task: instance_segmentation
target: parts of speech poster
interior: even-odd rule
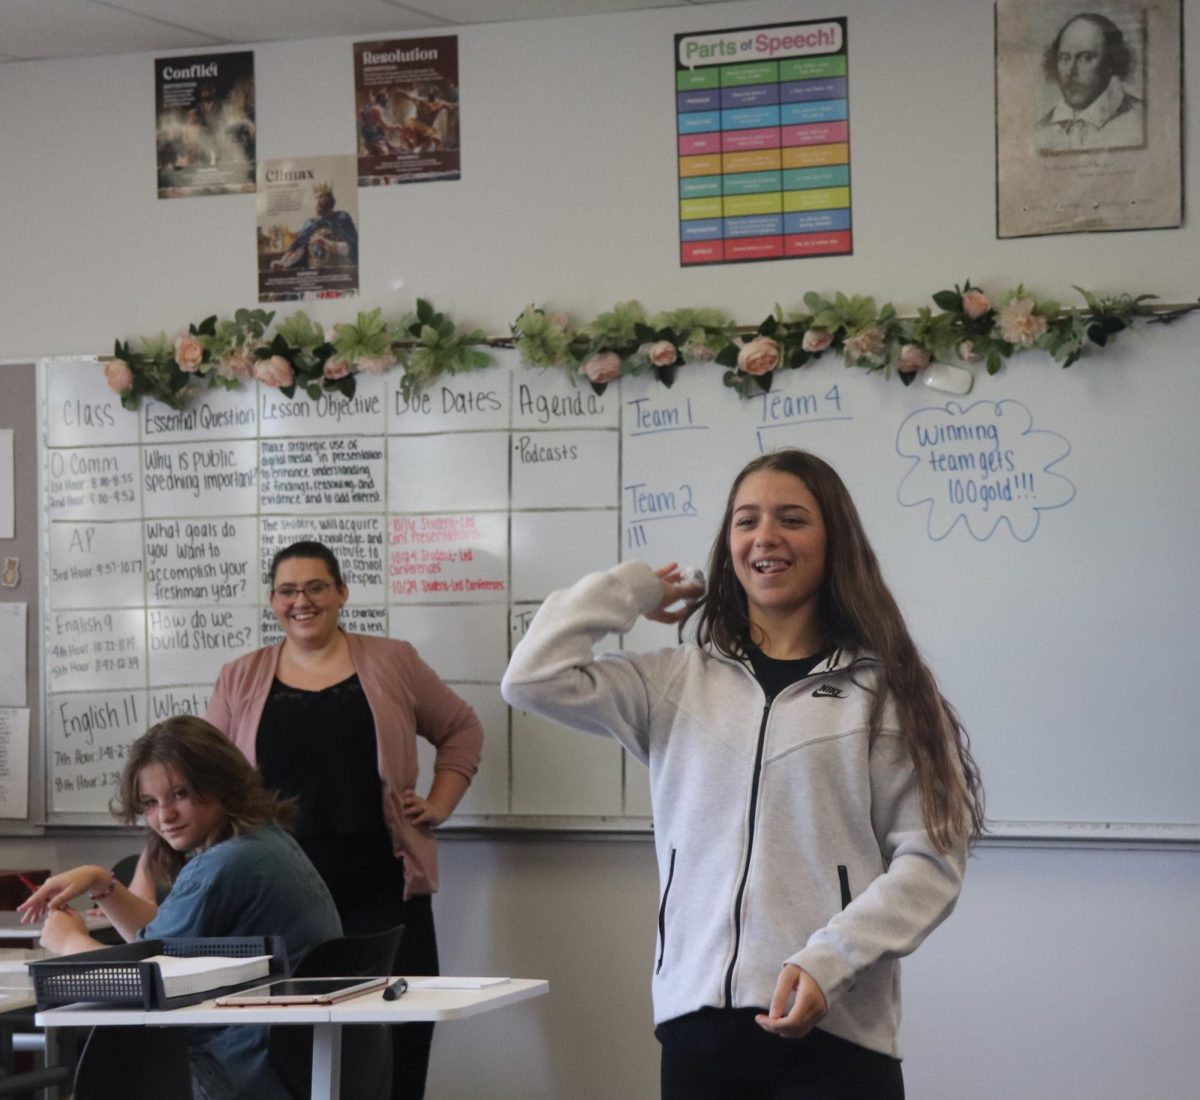
[[[676,35],[676,97],[681,266],[848,254],[852,253],[846,18],[832,19]]]

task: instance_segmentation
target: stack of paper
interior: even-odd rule
[[[158,955],[142,960],[157,964],[163,980],[163,992],[168,998],[203,992],[267,977],[269,973],[271,956],[267,955],[242,958],[214,956],[180,957]]]

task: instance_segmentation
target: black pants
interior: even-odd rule
[[[403,924],[405,928],[391,974],[433,976],[440,974],[431,900],[428,895],[415,897],[405,903],[397,892],[394,897],[377,901],[369,906],[345,910],[340,913],[345,935],[366,934]],[[434,1023],[399,1024],[392,1028],[394,1065],[393,1069],[392,1100],[423,1100]]]
[[[659,1025],[655,1033],[662,1046],[661,1077],[661,1100],[903,1100],[904,1092],[900,1061],[816,1029],[803,1039],[782,1038],[764,1031],[753,1021],[759,1009],[704,1009]]]

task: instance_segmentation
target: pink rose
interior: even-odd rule
[[[844,349],[846,357],[851,362],[863,360],[869,360],[881,364],[884,354],[884,334],[876,325],[870,325],[844,341]]]
[[[898,370],[904,373],[916,373],[929,366],[931,358],[928,352],[916,344],[910,343],[902,347],[897,364]]]
[[[564,312],[558,312],[551,319],[551,324],[558,328],[565,330],[569,324],[569,316]]]
[[[104,370],[109,387],[118,394],[124,394],[132,388],[134,381],[134,374],[126,361],[119,359],[112,359],[105,364]]]
[[[655,367],[669,367],[678,361],[678,351],[673,343],[664,340],[653,343],[648,350],[648,357],[651,364]]]
[[[357,361],[357,367],[360,372],[371,374],[382,374],[394,366],[397,360],[394,354],[388,352],[377,356],[370,356],[360,357]]]
[[[962,304],[965,315],[972,320],[980,318],[992,308],[989,298],[981,291],[977,289],[971,289],[962,294]]]
[[[755,376],[765,375],[775,369],[779,364],[782,350],[776,341],[768,337],[761,336],[752,340],[739,350],[737,363],[738,369],[744,373]]]
[[[295,379],[294,369],[289,361],[284,357],[277,354],[267,359],[258,361],[254,369],[254,376],[261,383],[278,388],[284,388],[293,384]]]
[[[620,374],[620,357],[616,352],[608,351],[595,354],[583,363],[579,369],[579,373],[584,374],[592,383],[599,384],[607,383],[616,380]]]
[[[323,376],[329,380],[337,380],[346,377],[351,373],[349,364],[344,359],[331,359],[327,359],[323,367]]]
[[[963,340],[958,345],[956,351],[957,355],[963,362],[974,363],[981,361],[982,357],[974,351],[973,341],[969,340]]]
[[[1012,299],[1000,312],[998,322],[1002,337],[1008,342],[1023,346],[1032,346],[1040,336],[1046,332],[1047,322],[1045,318],[1034,313],[1035,302],[1029,298]]]
[[[816,354],[822,352],[830,347],[833,338],[831,333],[825,328],[812,328],[805,331],[801,345],[805,352]]]
[[[224,378],[245,380],[253,376],[254,370],[257,360],[253,353],[242,345],[232,349],[222,357],[216,368],[219,375]]]
[[[189,334],[182,334],[176,339],[174,357],[181,370],[188,372],[195,372],[199,370],[204,358],[204,348],[197,338]]]

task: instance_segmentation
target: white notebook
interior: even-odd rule
[[[408,983],[408,989],[434,989],[449,990],[480,989],[508,982],[509,977],[469,977],[442,976],[423,978],[409,978]]]

